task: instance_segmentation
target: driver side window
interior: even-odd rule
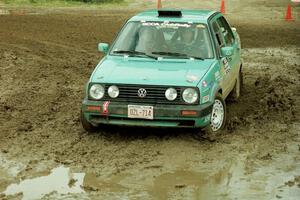
[[[225,41],[227,47],[228,46],[232,46],[234,43],[234,36],[232,31],[229,25],[225,19],[224,17],[219,17],[217,20],[218,26],[219,24],[220,29]]]
[[[221,29],[219,25],[215,20],[212,24],[213,32],[214,30],[215,39],[219,48],[223,47],[224,45],[225,47],[225,42],[223,37],[222,34]]]

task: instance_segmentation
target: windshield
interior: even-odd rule
[[[157,57],[180,58],[191,58],[200,59],[213,58],[213,54],[210,39],[208,33],[207,26],[203,24],[168,22],[129,22],[123,29],[113,46],[111,51],[111,55],[117,55],[124,54],[138,56]]]

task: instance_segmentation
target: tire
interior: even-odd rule
[[[238,100],[241,95],[241,93],[243,85],[243,76],[241,70],[240,70],[234,87],[229,96],[229,100],[237,102],[235,101],[239,101]]]
[[[87,121],[82,111],[81,111],[80,115],[80,119],[83,129],[89,133],[92,133],[97,131],[97,127]]]
[[[241,67],[239,74],[240,72],[239,76],[240,74],[240,95],[242,95],[243,94],[244,82],[242,70],[242,69]]]
[[[224,129],[226,125],[227,115],[226,108],[226,104],[224,100],[220,94],[218,94],[215,98],[211,114],[210,124],[205,128],[204,129],[205,134],[209,135],[210,136],[215,135],[219,133]]]

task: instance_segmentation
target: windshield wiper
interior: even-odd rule
[[[157,57],[153,56],[150,55],[145,53],[145,52],[136,51],[124,50],[115,50],[117,51],[113,51],[113,53],[126,54],[130,56],[135,56],[142,55],[150,58],[157,59]]]
[[[186,54],[179,53],[173,52],[151,52],[151,54],[159,55],[163,55],[172,56],[178,57],[186,59],[191,59],[204,60],[204,58],[192,56],[190,56]]]

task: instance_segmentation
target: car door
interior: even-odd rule
[[[225,69],[226,79],[227,80],[226,84],[228,84],[228,87],[226,87],[226,93],[225,91],[226,96],[230,93],[233,88],[234,88],[239,71],[240,61],[240,52],[239,54],[240,48],[238,42],[239,41],[235,38],[231,28],[226,20],[223,16],[221,16],[215,21],[218,23],[224,42],[224,46],[229,47],[233,47],[233,54],[230,56],[228,56],[221,58],[223,65]]]

